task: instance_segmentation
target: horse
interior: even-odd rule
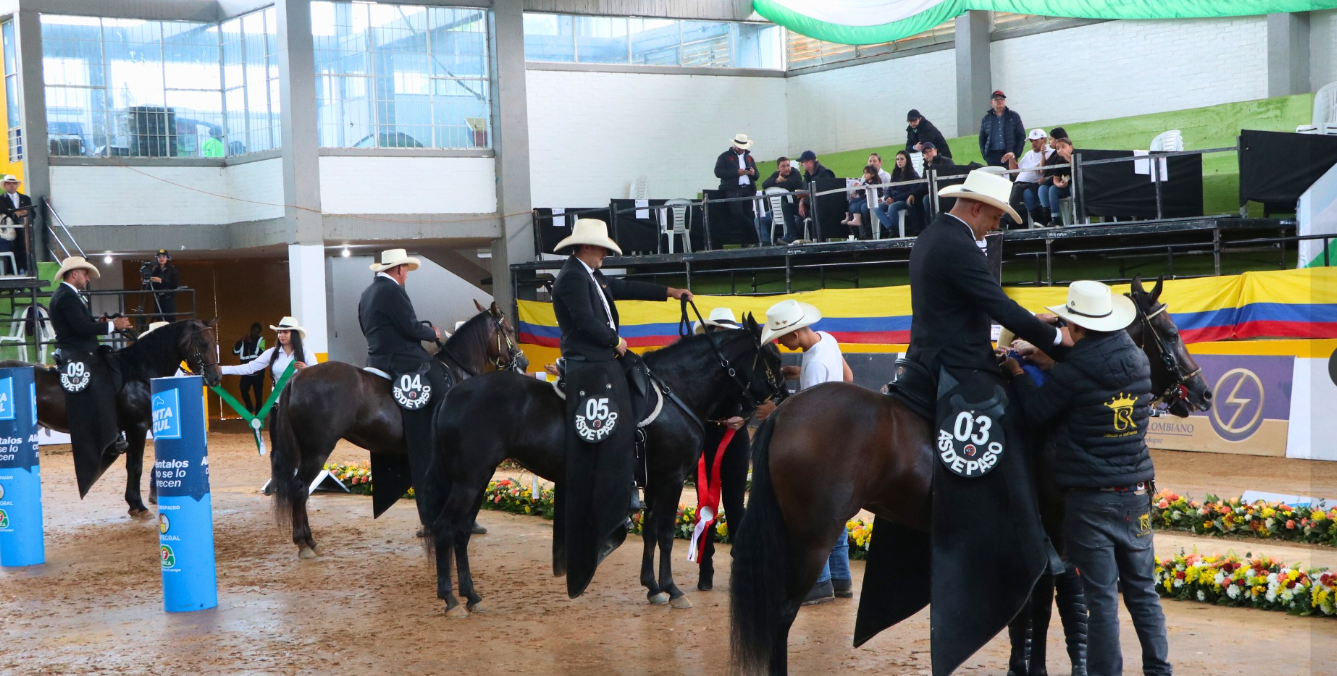
[[[925,534],[930,531],[933,464],[930,423],[898,400],[861,387],[840,383],[828,383],[803,391],[778,408],[762,426],[753,441],[754,468],[751,498],[733,550],[734,563],[731,573],[731,660],[740,673],[787,674],[787,637],[803,597],[811,589],[846,521],[864,508],[901,527]],[[1138,309],[1138,318],[1127,331],[1149,356],[1153,384],[1172,413],[1186,415],[1193,409],[1206,410],[1210,405],[1210,391],[1159,298],[1162,287],[1160,280],[1149,294],[1135,278],[1130,295]],[[868,637],[855,637],[857,646]]]
[[[328,362],[307,367],[291,377],[275,408],[271,432],[271,485],[274,490],[275,512],[280,524],[290,520],[293,540],[301,559],[315,558],[319,554],[307,516],[308,487],[318,475],[340,438],[372,452],[403,456],[407,452],[399,406],[394,400],[389,379],[344,362]],[[441,347],[434,356],[448,367],[456,383],[481,373],[487,368],[523,371],[529,362],[517,345],[514,330],[495,302],[486,309],[474,302],[480,313],[465,322]]]
[[[685,337],[669,346],[646,354],[643,359],[664,397],[644,428],[645,512],[642,519],[644,547],[640,580],[651,603],[689,609],[692,603],[673,581],[671,563],[674,525],[685,479],[695,468],[704,437],[703,420],[735,412],[741,403],[748,416],[763,399],[785,396],[778,348],[760,345],[760,327],[749,314],[741,330]],[[550,384],[509,373],[471,380],[451,390],[435,422],[438,451],[433,460],[432,482],[444,482],[445,490],[437,492],[440,504],[427,505],[428,512],[438,515],[430,525],[438,577],[438,597],[446,602],[446,616],[461,619],[480,609],[481,598],[474,587],[468,561],[469,526],[481,506],[484,490],[497,465],[508,457],[535,474],[561,486],[566,466],[566,404]],[[554,528],[554,575],[565,574],[562,529]],[[468,600],[465,608],[451,591],[450,560],[453,551],[459,580],[459,594]],[[658,578],[653,568],[656,549],[660,552]]]
[[[142,336],[126,347],[114,352],[124,383],[116,395],[117,422],[128,444],[125,454],[127,475],[125,498],[131,518],[144,519],[152,517],[141,497],[141,480],[146,435],[151,426],[151,379],[174,375],[184,360],[193,372],[202,373],[206,384],[217,385],[222,375],[217,360],[216,319],[207,323],[199,320],[177,321]],[[35,375],[38,421],[41,426],[60,432],[69,432],[64,390],[61,386],[59,371],[46,366],[13,360],[0,361],[0,367],[33,367]],[[156,495],[156,488],[151,481],[150,500]]]

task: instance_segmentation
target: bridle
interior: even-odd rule
[[[516,371],[520,370],[519,357],[523,352],[513,340],[505,328],[500,318],[488,311],[487,314],[494,328],[494,337],[496,341],[496,355],[488,357],[487,363],[492,366],[498,371]],[[480,374],[473,370],[453,353],[447,346],[446,341],[437,341],[441,353],[448,357],[463,371],[472,378]]]
[[[755,411],[763,402],[758,400],[752,395],[750,383],[743,378],[723,353],[713,332],[707,330],[703,333],[707,338],[718,361],[720,366],[739,388],[748,411]],[[769,363],[765,363],[765,372],[771,396],[766,398],[774,400],[778,406],[788,395],[783,378],[776,374]],[[681,316],[679,324],[679,337],[685,337],[691,333],[691,324],[687,309],[689,305],[701,326],[705,326],[705,320],[691,299],[681,299]],[[758,341],[751,370],[755,373],[764,348]]]
[[[194,365],[199,364],[199,375],[204,375],[206,369],[210,367],[219,367],[219,362],[216,357],[212,362],[206,361],[205,356],[207,352],[201,343],[207,344],[207,341],[201,339],[206,332],[213,331],[213,327],[206,325],[204,329],[190,334],[191,349],[186,356],[187,365],[193,367],[189,370],[195,371]]]
[[[1138,320],[1145,331],[1138,346],[1144,351],[1148,333],[1156,347],[1163,365],[1175,380],[1151,402],[1153,407],[1164,402],[1168,407],[1179,401],[1188,401],[1188,382],[1201,375],[1202,369],[1200,368],[1187,372],[1168,342],[1156,328],[1153,319],[1167,311],[1169,305],[1163,304],[1149,314],[1137,299],[1130,294],[1137,308]]]

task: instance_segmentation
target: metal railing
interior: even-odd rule
[[[183,287],[167,291],[150,291],[146,289],[130,290],[86,290],[81,293],[90,298],[96,308],[97,298],[117,298],[115,311],[99,310],[99,314],[110,316],[122,316],[130,319],[137,333],[144,331],[150,322],[164,316],[157,311],[156,298],[151,306],[142,296],[151,296],[157,293],[170,293],[178,297],[184,293],[189,299],[189,309],[176,311],[173,316],[176,320],[195,319],[197,310],[195,289]],[[0,347],[34,347],[40,356],[43,346],[52,346],[54,341],[43,340],[41,323],[50,326],[49,317],[44,315],[40,319],[27,316],[27,308],[38,304],[37,301],[51,298],[49,293],[33,294],[30,306],[15,303],[16,317],[0,317],[0,325],[9,325],[9,334],[12,339],[18,331],[14,324],[23,323],[22,341],[9,340],[0,342]],[[128,345],[129,337],[119,332],[108,336],[104,342],[118,349]],[[139,304],[134,306],[134,298],[138,296]],[[15,301],[27,297],[15,297]]]
[[[47,198],[43,197],[41,201],[50,216],[46,225],[46,232],[48,236],[47,250],[55,260],[60,261],[72,255],[87,256],[54,207]],[[59,248],[59,252],[52,248],[52,242]],[[53,227],[53,222],[59,229]]]

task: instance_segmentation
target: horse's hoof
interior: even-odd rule
[[[483,535],[488,534],[488,529],[481,524],[476,521],[474,521],[471,528],[471,534],[476,535]]]
[[[656,605],[662,605],[670,602],[670,595],[666,592],[659,592],[648,597],[649,603]]]
[[[303,546],[299,548],[299,558],[305,560],[314,559],[318,557],[318,553],[310,547]]]
[[[713,591],[713,582],[702,580],[698,582],[697,589],[702,592]]]
[[[450,608],[446,610],[445,614],[447,618],[456,620],[465,619],[470,615],[469,610],[462,605],[458,605],[453,608]]]
[[[156,495],[150,495],[149,500],[150,504],[154,504],[154,505],[158,504],[158,501]]]
[[[693,607],[692,603],[686,595],[671,599],[670,604],[673,609],[689,609]]]
[[[142,521],[152,518],[152,513],[147,509],[129,509],[129,514],[133,519]]]
[[[482,613],[487,612],[487,609],[483,606],[481,602],[467,605],[467,611],[470,613]]]

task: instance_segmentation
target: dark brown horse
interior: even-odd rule
[[[743,673],[785,674],[787,670],[787,636],[802,600],[815,582],[835,540],[848,520],[864,508],[889,521],[921,533],[929,532],[933,467],[930,424],[897,400],[858,386],[830,382],[801,392],[776,410],[753,439],[754,466],[751,498],[734,547],[731,580],[733,665]],[[1148,294],[1136,279],[1130,295],[1139,309],[1138,318],[1128,331],[1150,357],[1153,387],[1184,400],[1169,402],[1172,410],[1186,415],[1193,408],[1207,410],[1211,393],[1159,300],[1161,282]]]
[[[140,485],[146,436],[151,426],[150,379],[174,375],[183,361],[192,371],[203,374],[206,384],[216,385],[222,376],[217,362],[216,321],[185,320],[172,323],[158,329],[115,353],[124,382],[116,397],[117,420],[128,444],[125,454],[127,475],[125,498],[133,518],[148,518],[152,515],[142,501]],[[2,361],[0,367],[34,367],[39,425],[56,431],[68,432],[67,412],[58,372],[45,366],[18,361]],[[151,481],[151,496],[157,494]]]
[[[293,539],[303,560],[319,555],[307,518],[308,486],[314,481],[340,438],[372,452],[399,455],[406,453],[400,409],[392,397],[390,380],[344,362],[327,362],[304,369],[290,379],[276,407],[271,432],[273,451],[271,458],[276,513],[282,522],[291,519]],[[451,372],[456,383],[489,369],[523,371],[529,364],[516,342],[513,328],[494,302],[488,310],[475,303],[480,311],[451,336],[435,355]]]
[[[440,514],[431,525],[438,573],[438,597],[446,601],[448,617],[464,618],[482,602],[472,582],[468,559],[469,528],[481,505],[484,490],[496,467],[508,457],[535,474],[561,485],[566,467],[565,404],[549,384],[507,373],[471,380],[451,390],[435,422],[438,450],[433,463],[433,480],[448,488],[437,492],[442,504],[427,506],[429,513]],[[783,395],[780,356],[775,346],[759,346],[760,328],[749,314],[741,330],[686,337],[669,346],[646,354],[643,360],[673,397],[664,398],[658,414],[644,429],[646,437],[644,457],[646,511],[643,516],[643,560],[641,578],[650,602],[688,609],[692,605],[673,581],[671,559],[677,509],[686,477],[696,466],[705,432],[701,422],[743,409],[748,416],[760,401]],[[554,574],[565,574],[560,525],[554,530]],[[466,609],[451,591],[450,564],[453,552],[459,579],[459,593],[467,602]],[[655,577],[655,552],[659,551],[659,575]]]

